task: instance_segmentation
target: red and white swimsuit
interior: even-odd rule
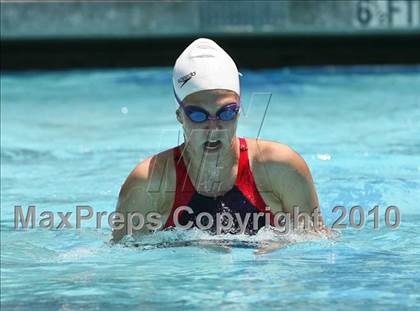
[[[245,231],[248,234],[254,234],[259,229],[264,226],[266,221],[264,216],[256,218],[252,214],[259,213],[269,213],[270,224],[273,220],[273,214],[268,210],[266,205],[258,190],[250,167],[248,155],[248,150],[245,138],[239,138],[240,146],[240,153],[237,177],[234,187],[221,196],[215,197],[209,197],[198,193],[195,189],[188,175],[181,153],[179,146],[173,149],[176,171],[176,190],[175,197],[172,208],[166,223],[163,228],[175,227],[174,218],[175,209],[181,206],[188,206],[193,210],[193,214],[184,210],[178,213],[178,223],[184,226],[191,220],[195,225],[197,215],[203,212],[207,212],[215,219],[216,214],[224,212],[232,215],[234,220],[234,224],[229,232],[232,233],[238,232],[239,228],[235,213],[239,214],[243,223],[247,213],[251,213]],[[214,231],[215,223],[209,230]],[[254,219],[259,223],[254,226]]]

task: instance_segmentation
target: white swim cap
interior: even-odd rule
[[[231,90],[240,95],[239,73],[235,64],[231,57],[218,45],[212,40],[205,38],[199,38],[190,44],[177,59],[174,67],[172,76],[174,92],[180,102],[188,95],[198,91],[216,89],[222,89]]]

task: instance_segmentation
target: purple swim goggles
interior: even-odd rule
[[[231,103],[226,105],[222,107],[216,112],[216,116],[211,116],[209,112],[202,108],[195,106],[190,105],[186,105],[181,101],[179,99],[175,93],[176,99],[180,106],[186,114],[191,121],[196,123],[200,123],[204,122],[208,120],[215,120],[230,121],[236,118],[240,109],[240,103]]]
[[[233,103],[225,105],[216,112],[216,116],[211,116],[206,110],[199,107],[193,106],[187,106],[181,105],[181,107],[192,122],[199,123],[204,122],[208,120],[215,120],[230,121],[234,119],[237,115],[239,111],[239,105],[236,103]]]

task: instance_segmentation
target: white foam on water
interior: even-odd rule
[[[99,249],[100,248],[94,247],[77,247],[79,248],[71,249],[71,250],[59,253],[57,256],[54,260],[56,262],[71,262],[78,261],[85,258],[94,256],[98,253]]]
[[[262,249],[267,251],[271,251],[277,249],[293,244],[311,241],[334,239],[338,236],[335,232],[317,232],[300,229],[291,230],[289,233],[285,234],[274,228],[262,228],[256,235],[238,234],[230,234],[216,235],[194,228],[189,230],[185,230],[175,229],[163,231],[159,231],[153,234],[137,236],[127,235],[121,241],[124,246],[131,247],[136,247],[142,250],[149,250],[158,248],[179,247],[195,246],[202,247],[214,246],[229,247],[253,248],[258,250]]]

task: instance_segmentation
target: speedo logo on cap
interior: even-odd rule
[[[194,72],[190,72],[190,73],[184,76],[183,76],[176,81],[179,83],[183,83],[178,87],[182,88],[192,77],[196,75],[196,74],[195,70]]]

